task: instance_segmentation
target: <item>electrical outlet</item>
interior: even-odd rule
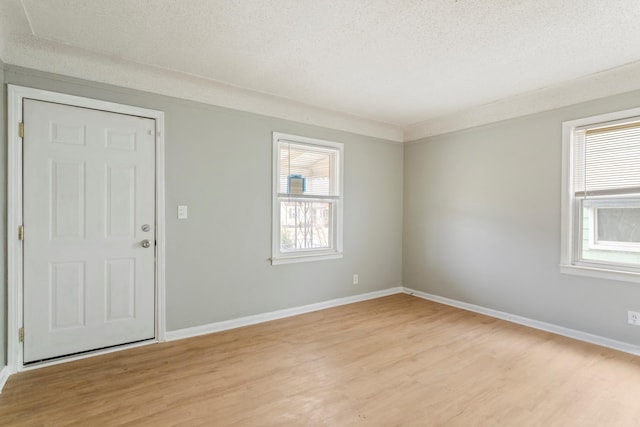
[[[353,277],[353,284],[355,285],[359,283],[359,279],[358,274],[354,274]]]
[[[630,311],[628,311],[628,323],[632,325],[640,326],[640,312]]]

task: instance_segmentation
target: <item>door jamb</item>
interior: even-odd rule
[[[156,229],[155,296],[155,340],[162,343],[165,339],[166,326],[165,311],[165,208],[164,139],[164,112],[138,107],[43,90],[8,84],[8,116],[7,134],[8,140],[7,159],[8,163],[7,178],[7,268],[8,285],[7,318],[7,366],[10,374],[23,370],[23,347],[19,340],[19,330],[23,325],[23,242],[17,239],[18,227],[22,224],[23,214],[22,210],[23,190],[22,175],[23,171],[22,154],[22,139],[19,134],[19,124],[23,119],[23,100],[26,98],[143,117],[154,119],[156,124],[155,176],[156,188]],[[96,355],[104,352],[97,351],[90,354]]]

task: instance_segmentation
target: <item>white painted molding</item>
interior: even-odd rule
[[[399,286],[377,291],[306,305],[259,314],[234,319],[166,332],[165,337],[166,341],[173,341],[232,329],[266,322],[339,306],[372,299],[378,298],[403,292],[403,288]]]
[[[174,341],[208,334],[266,322],[330,308],[402,293],[465,310],[485,315],[540,330],[590,343],[635,355],[640,355],[640,347],[627,343],[567,328],[488,308],[423,292],[405,287],[400,286],[378,291],[330,300],[322,302],[218,322],[166,332],[165,337],[166,341]],[[95,354],[87,354],[55,361],[40,365],[31,366],[23,369],[29,370],[90,357]],[[102,354],[147,345],[156,341],[149,341],[98,352]],[[12,372],[6,365],[0,372],[0,392]]]
[[[33,37],[13,35],[4,40],[3,61],[7,64],[133,89],[145,91],[224,107],[383,139],[395,142],[409,142],[433,136],[563,107],[608,96],[640,89],[640,61],[545,88],[445,115],[429,119],[407,126],[385,123],[302,103],[273,95],[250,90],[205,78],[176,71],[132,62]]]
[[[28,36],[9,36],[5,41],[5,64],[33,69],[96,82],[190,100],[237,110],[319,126],[383,139],[394,142],[403,142],[403,131],[401,127],[319,107],[265,93],[250,90],[198,76],[153,66],[141,64],[119,58],[98,54],[78,48]]]
[[[1,393],[10,375],[10,371],[8,366],[5,365],[0,371],[0,393]]]
[[[615,68],[535,91],[526,93],[469,109],[430,119],[408,126],[404,130],[404,142],[416,141],[420,139],[514,118],[568,106],[613,95],[640,89],[640,61]]]
[[[353,303],[382,297],[399,293],[403,293],[428,300],[507,321],[540,330],[636,355],[640,355],[640,347],[627,343],[548,323],[504,312],[431,294],[405,287],[395,287],[384,290],[332,300],[323,302],[228,320],[167,332],[165,336],[167,341],[179,340],[261,323]]]
[[[155,265],[156,283],[156,319],[155,326],[156,338],[159,342],[163,342],[166,331],[166,229],[165,190],[165,127],[164,112],[156,112],[156,156],[155,160],[156,164],[156,261]]]
[[[22,158],[21,139],[18,132],[18,123],[22,121],[22,97],[13,85],[8,85],[7,90],[7,186],[7,362],[10,372],[16,372],[22,364],[22,347],[19,343],[18,330],[22,325],[22,241],[17,240],[16,231],[22,223]]]
[[[268,116],[379,138],[394,142],[410,142],[433,136],[550,110],[640,89],[640,61],[632,63],[556,85],[426,120],[407,126],[385,123],[319,107],[268,94],[250,90],[205,78],[176,71],[132,62],[33,37],[12,35],[2,40],[4,44],[3,61],[7,64],[138,90],[145,91]]]
[[[640,346],[633,345],[625,342],[615,340],[560,326],[512,314],[484,307],[447,298],[404,287],[403,292],[420,298],[485,315],[540,330],[601,346],[635,355],[640,355]]]

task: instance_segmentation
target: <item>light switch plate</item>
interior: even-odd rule
[[[187,219],[188,215],[188,209],[187,205],[178,205],[178,219]]]

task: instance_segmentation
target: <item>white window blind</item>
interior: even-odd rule
[[[283,194],[301,194],[313,196],[338,196],[336,169],[336,150],[324,148],[306,144],[299,144],[281,139],[278,143],[280,160],[279,165],[279,186],[278,193]],[[299,191],[294,184],[295,180],[300,180],[303,191]]]
[[[576,130],[574,134],[574,184],[575,196],[580,197],[633,194],[640,193],[640,117],[620,122],[613,122]]]

